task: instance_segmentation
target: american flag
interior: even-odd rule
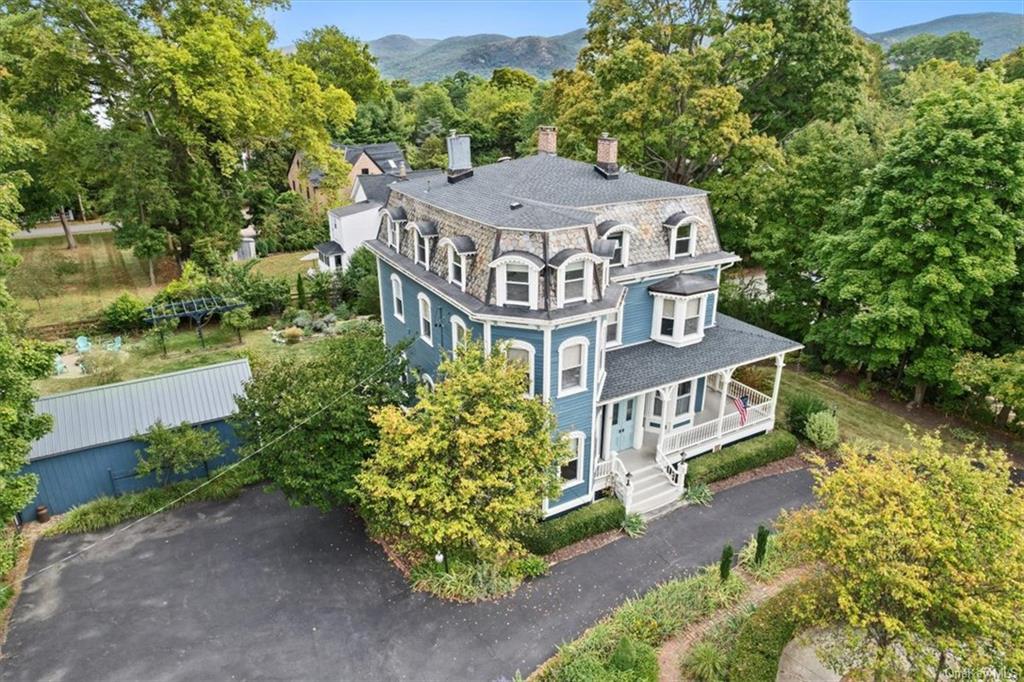
[[[748,418],[748,396],[744,395],[743,396],[732,398],[739,415],[739,425],[744,426]]]

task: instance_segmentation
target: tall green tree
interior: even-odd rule
[[[31,501],[36,493],[37,477],[31,474],[22,474],[32,442],[45,434],[51,428],[51,417],[35,413],[33,401],[36,396],[31,381],[51,373],[54,349],[50,346],[18,337],[20,319],[5,286],[5,280],[17,263],[11,239],[15,226],[14,219],[22,209],[18,201],[19,189],[31,179],[18,168],[25,158],[41,149],[41,144],[36,140],[23,137],[15,127],[8,109],[0,103],[0,387],[0,510],[0,522],[6,522]]]
[[[400,534],[425,551],[450,553],[458,549],[490,561],[518,547],[513,533],[538,519],[544,497],[555,498],[559,490],[557,465],[569,458],[568,445],[555,437],[555,417],[546,403],[526,395],[525,374],[499,352],[486,357],[480,343],[469,343],[460,348],[456,360],[445,360],[438,369],[443,378],[432,392],[425,387],[419,388],[417,404],[408,410],[389,406],[374,412],[373,421],[380,433],[376,450],[357,477],[360,503],[369,520],[381,530]]]
[[[385,92],[384,84],[377,69],[376,60],[366,44],[347,35],[335,26],[326,26],[309,30],[295,45],[294,59],[311,68],[322,86],[329,86],[346,91],[357,104],[381,100]]]
[[[909,72],[926,62],[933,59],[955,62],[964,65],[972,65],[977,62],[982,44],[981,40],[964,31],[959,31],[940,36],[929,34],[919,34],[894,44],[886,51],[886,59],[895,70],[901,72]]]
[[[947,382],[960,351],[984,345],[975,325],[986,313],[985,303],[999,287],[1019,276],[1016,254],[1024,237],[1024,86],[1002,83],[992,74],[985,74],[972,84],[961,83],[917,100],[907,124],[868,176],[864,187],[840,209],[848,228],[826,241],[820,289],[828,300],[829,314],[811,329],[810,339],[820,342],[832,359],[871,370],[895,369],[915,385],[915,400],[920,403],[928,386]]]
[[[258,360],[244,396],[238,399],[238,412],[234,421],[244,446],[239,453],[243,456],[254,454],[255,465],[263,475],[282,491],[292,505],[312,505],[324,511],[353,500],[354,478],[373,451],[372,441],[378,436],[378,426],[371,418],[371,410],[387,405],[404,403],[408,396],[404,380],[405,365],[400,354],[402,349],[384,346],[380,325],[359,323],[349,326],[336,338],[320,342],[309,356],[286,355],[274,361]]]

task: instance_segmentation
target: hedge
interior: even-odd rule
[[[745,471],[788,457],[794,453],[798,443],[797,438],[787,431],[775,430],[767,434],[724,448],[720,452],[703,455],[689,462],[686,479],[687,484],[708,483],[728,478]]]
[[[518,539],[530,552],[543,556],[591,536],[621,527],[625,517],[625,510],[621,502],[614,498],[606,498],[556,518],[544,521],[520,533]]]
[[[731,682],[759,682],[776,679],[780,660],[783,649],[796,635],[802,624],[794,609],[796,599],[802,590],[808,589],[806,584],[799,582],[788,587],[756,609],[741,627],[732,650],[729,678]]]

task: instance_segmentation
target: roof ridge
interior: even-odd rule
[[[164,379],[170,377],[201,372],[232,365],[244,364],[249,367],[249,358],[237,359],[170,372],[101,385],[88,387],[39,397],[32,402],[39,403],[53,399],[83,394],[95,391],[107,390],[119,387]]]

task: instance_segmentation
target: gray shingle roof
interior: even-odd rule
[[[344,254],[344,250],[338,242],[331,241],[316,244],[315,248],[318,253],[325,256],[332,256]]]
[[[357,214],[367,211],[374,211],[379,210],[381,204],[373,201],[362,201],[340,207],[333,208],[329,210],[329,214],[339,218]]]
[[[362,153],[366,153],[375,164],[385,173],[398,170],[399,164],[405,160],[404,154],[399,146],[394,141],[362,145],[345,145],[344,150],[346,161],[350,164],[354,163]]]
[[[252,376],[248,361],[244,359],[219,364],[40,398],[34,402],[35,412],[51,414],[54,419],[53,430],[33,444],[29,459],[34,460],[96,446],[128,440],[146,431],[159,420],[167,425],[179,425],[182,421],[197,424],[224,419],[236,411],[235,397],[243,393],[245,384]]]
[[[652,292],[680,296],[686,296],[715,290],[719,287],[714,279],[702,276],[683,273],[649,285],[648,290]]]
[[[416,179],[433,178],[435,182],[444,182],[444,171],[437,169],[424,169],[426,170],[408,171],[407,180],[403,181],[398,178],[397,173],[393,173],[366,175],[357,175],[355,181],[360,183],[367,200],[377,202],[381,204],[386,204],[393,183]]]
[[[456,183],[419,178],[390,186],[393,192],[409,196],[434,206],[494,227],[549,229],[592,225],[596,207],[625,202],[680,197],[705,193],[701,190],[624,172],[615,180],[604,179],[590,164],[547,154],[540,154],[474,168],[474,175]],[[523,204],[521,208],[509,208],[514,201]]]
[[[600,237],[604,237],[610,230],[622,224],[620,221],[614,220],[605,220],[598,224],[596,228],[597,233]]]
[[[544,261],[538,256],[529,252],[521,250],[510,250],[499,254],[498,254],[492,262],[504,257],[513,256],[527,261],[539,268],[544,267]]]
[[[420,236],[425,237],[436,237],[438,234],[438,227],[436,222],[429,220],[418,220],[414,223],[416,229]]]
[[[559,267],[567,260],[571,257],[585,252],[581,249],[577,248],[567,248],[560,251],[549,259],[548,265],[555,268]]]
[[[667,227],[676,227],[684,220],[691,216],[687,211],[681,210],[671,215],[663,221],[663,225]]]
[[[404,208],[400,206],[395,206],[385,209],[394,221],[407,221],[407,216],[406,212]]]
[[[652,341],[608,351],[606,357],[606,377],[600,400],[605,401],[626,396],[716,371],[802,348],[801,344],[719,313],[717,326],[707,329],[703,339],[698,343],[678,348]]]

